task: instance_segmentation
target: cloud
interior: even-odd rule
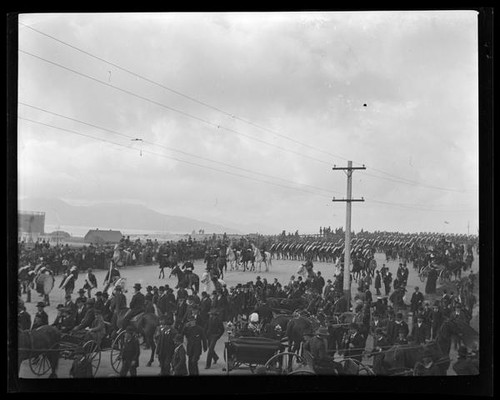
[[[322,225],[344,226],[342,203],[330,204],[329,198],[345,194],[345,174],[330,169],[333,164],[344,165],[347,158],[367,165],[368,170],[355,173],[354,194],[387,203],[419,204],[415,209],[368,201],[355,207],[354,229],[440,230],[443,217],[463,232],[467,220],[477,221],[478,128],[476,16],[474,12],[399,12],[391,13],[118,14],[22,15],[21,22],[157,82],[147,82],[22,26],[19,48],[91,77],[91,79],[22,53],[19,57],[19,100],[96,126],[85,125],[20,105],[19,115],[97,138],[93,139],[20,120],[19,194],[100,202],[127,199],[162,211],[213,222],[224,221],[290,230],[315,231]],[[423,183],[411,185],[396,182],[394,175]],[[470,193],[446,192],[428,186],[465,190]],[[177,94],[174,90],[197,99],[198,103]]]

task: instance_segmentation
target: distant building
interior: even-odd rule
[[[108,243],[118,243],[121,239],[123,235],[120,231],[112,230],[104,230],[94,229],[96,230],[91,230],[86,234],[84,238],[84,242],[89,243],[101,244]]]
[[[27,242],[32,241],[36,241],[38,237],[44,234],[45,220],[45,212],[29,211],[18,211],[18,238]]]

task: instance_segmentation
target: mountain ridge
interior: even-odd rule
[[[101,203],[90,205],[72,205],[60,199],[34,198],[27,198],[18,200],[18,209],[24,211],[45,211],[45,225],[54,225],[93,226],[111,227],[125,229],[132,229],[158,231],[187,234],[202,229],[207,233],[214,233],[243,234],[239,230],[221,225],[182,216],[176,216],[164,214],[151,209],[144,205],[128,203]]]

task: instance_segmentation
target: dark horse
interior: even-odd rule
[[[247,269],[251,270],[255,270],[255,256],[252,250],[253,249],[243,249],[241,252],[241,262],[243,266],[243,270],[246,271]],[[251,266],[249,269],[248,264],[250,262],[251,262]]]
[[[154,361],[154,357],[156,349],[156,344],[154,340],[154,334],[156,329],[159,325],[159,320],[156,314],[150,313],[141,313],[131,319],[130,322],[135,328],[138,333],[143,336],[146,348],[151,348],[151,354],[147,366],[151,366],[152,362]],[[117,325],[120,330],[123,329],[123,318],[130,308],[126,308],[121,310],[118,316]]]
[[[180,288],[189,289],[194,293],[198,293],[199,289],[200,279],[198,275],[192,272],[183,271],[177,264],[172,270],[170,276],[173,275],[177,277],[178,281],[176,288]]]
[[[286,335],[288,339],[289,351],[294,352],[298,352],[300,348],[301,343],[305,340],[305,336],[314,334],[314,333],[319,326],[319,322],[314,318],[310,318],[303,316],[295,316],[290,319],[287,325],[286,331]]]
[[[18,375],[22,361],[39,356],[44,356],[48,359],[52,371],[49,378],[57,378],[56,370],[57,370],[59,358],[59,344],[61,335],[58,329],[53,326],[48,325],[44,325],[32,331],[26,330],[20,330],[18,334]]]
[[[458,337],[469,347],[474,347],[478,342],[479,335],[475,330],[465,323],[457,320],[448,319],[442,325],[437,335],[436,340],[420,346],[411,345],[395,346],[384,352],[377,364],[380,367],[373,370],[378,375],[390,374],[392,369],[394,371],[399,371],[403,369],[413,369],[422,362],[423,356],[425,350],[430,350],[433,355],[433,361],[439,368],[442,375],[446,375],[451,362],[449,356],[452,336]]]

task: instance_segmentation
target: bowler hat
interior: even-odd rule
[[[46,306],[44,302],[38,302],[37,305],[37,307],[41,307],[44,308]]]
[[[99,291],[95,293],[95,296],[101,296],[104,294],[100,291]]]
[[[138,289],[138,290],[142,289],[142,287],[140,283],[135,283],[137,284],[134,284],[133,288]]]
[[[165,287],[164,286],[161,286],[157,289],[161,292],[164,292],[165,291]]]
[[[59,310],[65,307],[64,306],[63,304],[62,304],[58,304],[56,308]]]
[[[146,290],[151,291],[153,290],[153,287],[150,285],[148,285],[146,289]]]

